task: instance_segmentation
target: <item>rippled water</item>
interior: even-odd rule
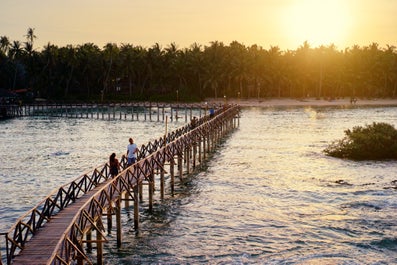
[[[346,129],[375,122],[387,122],[397,127],[397,108],[390,107],[368,108],[291,108],[287,109],[247,108],[242,111],[239,128],[223,141],[201,172],[193,174],[177,188],[178,194],[163,201],[157,199],[153,214],[148,214],[145,200],[141,208],[141,229],[137,235],[133,229],[133,208],[123,209],[123,247],[117,250],[114,233],[108,236],[105,253],[106,264],[333,264],[397,264],[397,161],[350,161],[326,157],[322,151],[331,141],[342,138]],[[114,151],[124,152],[129,135],[135,135],[139,144],[160,137],[165,124],[154,122],[103,121],[72,119],[37,119],[27,118],[0,122],[0,139],[1,147],[0,228],[4,228],[11,220],[27,210],[61,182],[65,182],[106,161],[109,154]],[[178,127],[183,124],[173,124]]]

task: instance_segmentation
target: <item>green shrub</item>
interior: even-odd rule
[[[327,155],[340,158],[347,158],[357,160],[370,160],[393,159],[397,159],[397,130],[392,125],[385,123],[377,123],[375,122],[371,125],[366,125],[366,127],[356,126],[351,130],[349,129],[345,131],[345,136],[343,139],[332,142],[324,151]]]

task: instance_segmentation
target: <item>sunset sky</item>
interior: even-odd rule
[[[313,47],[334,43],[339,50],[355,45],[366,46],[376,41],[382,48],[388,45],[397,46],[397,0],[200,0],[63,0],[1,0],[0,19],[0,36],[7,36],[11,41],[16,40],[23,42],[28,28],[34,28],[37,38],[34,45],[38,50],[49,42],[59,46],[93,43],[102,48],[107,43],[126,43],[148,47],[158,42],[163,48],[173,42],[180,48],[188,47],[195,42],[203,46],[209,45],[211,41],[220,41],[226,45],[235,40],[247,46],[257,44],[266,49],[276,45],[282,50],[295,50],[306,41]]]

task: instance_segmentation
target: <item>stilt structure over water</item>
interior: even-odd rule
[[[144,102],[142,103],[120,103],[98,104],[62,104],[58,103],[50,104],[45,103],[28,105],[12,106],[8,112],[11,117],[34,116],[59,117],[82,118],[86,118],[106,120],[130,120],[153,121],[164,121],[168,115],[171,121],[180,119],[186,122],[190,121],[193,117],[193,111],[199,112],[197,116],[201,117],[207,115],[209,109],[214,109],[221,108],[223,105],[211,103],[190,104],[160,103]]]
[[[213,117],[206,115],[199,119],[193,124],[189,124],[141,147],[138,156],[138,162],[128,167],[126,157],[122,156],[121,163],[124,169],[114,178],[110,177],[109,167],[107,163],[80,177],[68,184],[60,187],[57,191],[47,197],[35,207],[18,219],[8,232],[4,233],[6,244],[6,264],[93,264],[86,252],[93,249],[92,245],[96,243],[96,264],[103,264],[103,244],[106,243],[105,222],[109,232],[112,228],[114,215],[117,234],[117,247],[122,246],[121,207],[123,200],[125,207],[129,207],[129,201],[133,202],[134,216],[134,227],[137,232],[139,228],[139,207],[144,195],[148,195],[148,203],[149,211],[153,210],[156,181],[160,183],[158,188],[160,199],[164,198],[167,193],[174,194],[175,177],[180,181],[206,159],[215,148],[220,140],[239,125],[239,106],[225,106],[216,112]]]
[[[23,116],[23,110],[21,106],[20,105],[8,104],[0,104],[0,120],[17,117]]]

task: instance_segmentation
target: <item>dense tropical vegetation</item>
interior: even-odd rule
[[[312,48],[306,41],[295,50],[282,51],[276,46],[272,46],[267,50],[257,45],[247,46],[236,41],[226,45],[215,40],[205,47],[196,43],[187,48],[179,49],[174,42],[163,48],[157,43],[148,48],[128,44],[120,44],[109,43],[101,48],[92,43],[73,46],[58,47],[49,43],[39,51],[34,46],[35,37],[34,29],[28,28],[25,42],[11,41],[5,36],[0,36],[0,88],[10,89],[29,88],[38,96],[52,100],[168,100],[198,100],[208,97],[239,97],[246,98],[285,97],[301,98],[309,96],[319,98],[364,97],[396,97],[397,87],[397,54],[394,46],[380,47],[376,42],[364,47],[354,46],[340,51],[333,45]]]
[[[397,130],[392,125],[385,123],[378,123],[374,122],[373,124],[364,126],[356,126],[351,130],[349,129],[345,131],[345,136],[343,139],[332,142],[324,151],[327,155],[340,158],[347,158],[357,160],[368,160],[391,159],[397,159]]]

